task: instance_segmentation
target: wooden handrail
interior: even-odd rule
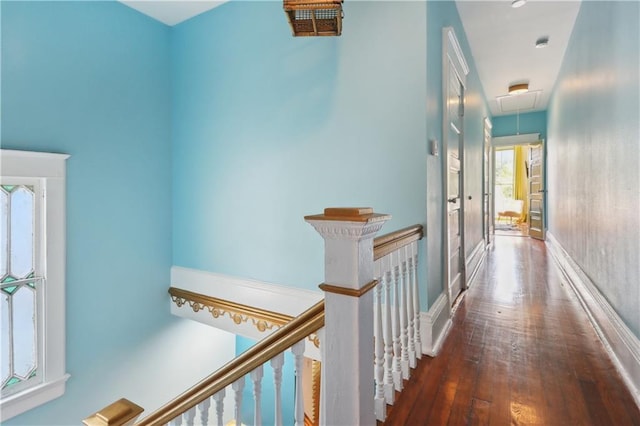
[[[188,390],[140,421],[135,424],[139,426],[163,425],[215,394],[270,360],[296,343],[323,327],[325,318],[324,307],[324,299],[264,339]]]
[[[392,252],[413,242],[422,239],[423,235],[423,225],[417,224],[378,237],[374,239],[374,260],[377,260]]]
[[[159,409],[137,422],[135,426],[150,426],[163,425],[191,409],[203,401],[219,392],[303,339],[322,328],[325,320],[324,299],[296,317],[237,357]],[[262,320],[269,320],[278,325],[289,319],[288,316],[190,292],[172,287],[169,291],[172,297],[200,303],[205,306],[219,306],[228,309],[249,312]],[[423,237],[423,226],[418,224],[374,238],[374,261]],[[94,417],[101,417],[97,414],[85,420],[85,424]]]

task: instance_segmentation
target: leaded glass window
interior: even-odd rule
[[[35,185],[12,185],[2,184],[0,188],[0,309],[1,331],[1,386],[3,396],[23,389],[27,382],[37,378],[39,360],[38,347],[38,292],[44,282],[39,275],[37,261],[37,191]]]
[[[65,239],[66,211],[66,161],[69,156],[65,154],[0,149],[0,262],[0,388],[0,423],[65,394],[66,382],[70,376],[66,373],[65,352],[65,267],[66,245]]]

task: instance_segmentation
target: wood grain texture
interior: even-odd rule
[[[640,411],[611,362],[571,288],[564,282],[555,264],[547,256],[545,243],[527,238],[496,237],[495,242],[478,274],[477,279],[460,304],[453,319],[453,327],[436,359],[424,356],[393,407],[388,407],[387,425],[640,425]]]

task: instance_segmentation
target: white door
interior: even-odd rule
[[[461,148],[463,140],[462,124],[463,116],[463,86],[452,66],[450,67],[447,102],[447,116],[449,122],[446,131],[448,132],[447,139],[447,201],[448,269],[448,287],[451,305],[461,291],[464,281],[462,265],[464,261],[463,250],[463,215],[461,198],[462,194],[461,159]]]
[[[488,118],[485,118],[484,123],[484,171],[483,212],[483,227],[485,243],[487,245],[492,244],[494,235],[493,188],[493,177],[494,173],[493,169],[493,156],[491,150],[491,123]]]
[[[536,239],[545,240],[544,212],[545,200],[543,144],[539,144],[530,146],[529,151],[529,169],[528,178],[529,192],[528,197],[529,205],[528,210],[529,236]]]

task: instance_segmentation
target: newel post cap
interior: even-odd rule
[[[386,214],[380,214],[374,213],[373,208],[369,207],[330,207],[324,209],[324,214],[310,215],[304,218],[307,222],[316,221],[334,221],[357,222],[373,222],[390,220],[391,216]]]
[[[374,213],[372,208],[368,207],[333,207],[329,208],[325,208],[323,214],[305,216],[304,220],[309,223],[321,234],[324,239],[360,240],[369,237],[373,237],[381,228],[385,222],[391,219],[391,215]]]
[[[143,408],[132,402],[122,397],[121,399],[111,404],[87,418],[83,420],[84,425],[89,426],[124,426],[131,425],[144,410]]]

